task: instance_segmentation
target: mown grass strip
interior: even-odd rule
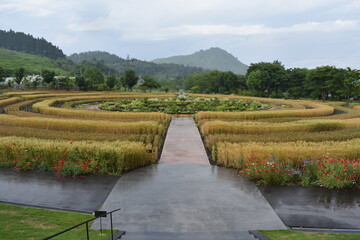
[[[0,235],[2,240],[25,239],[25,240],[42,239],[92,218],[94,216],[85,214],[59,211],[48,210],[37,208],[18,206],[8,204],[0,203]],[[84,226],[72,230],[70,232],[56,238],[60,240],[71,240],[86,239],[86,231]],[[92,240],[103,240],[110,236],[110,230],[104,230],[102,235],[99,230],[89,229],[90,231],[90,236]]]
[[[332,239],[341,240],[356,240],[360,239],[360,234],[358,233],[327,233],[309,232],[305,232],[286,230],[260,230],[260,232],[264,234],[272,240],[281,240],[285,239],[298,240],[334,240]]]

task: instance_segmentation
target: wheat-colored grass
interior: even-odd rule
[[[267,159],[271,157],[275,158],[285,163],[289,163],[297,165],[302,163],[304,159],[321,158],[325,156],[337,158],[358,158],[360,155],[360,139],[353,139],[346,141],[339,142],[337,141],[325,141],[320,143],[314,142],[305,142],[301,141],[295,142],[273,142],[263,143],[259,142],[239,143],[229,143],[225,142],[219,143],[213,148],[213,155],[215,158],[217,163],[226,166],[238,168],[242,168],[245,161],[251,161],[251,159]]]
[[[117,141],[109,143],[110,142],[100,142],[88,141],[74,142],[54,140],[44,140],[32,138],[10,137],[0,137],[0,155],[2,159],[10,161],[18,159],[19,156],[27,155],[31,159],[39,159],[50,166],[54,160],[59,159],[59,155],[63,154],[66,150],[70,155],[72,151],[76,151],[76,154],[85,157],[91,152],[93,152],[92,164],[96,166],[96,173],[103,174],[119,175],[125,171],[147,165],[155,162],[157,158],[156,153],[149,153],[148,151],[152,147],[139,142]]]
[[[28,127],[42,129],[57,130],[64,131],[87,132],[112,133],[125,134],[157,134],[161,135],[164,134],[165,129],[164,125],[154,121],[138,122],[124,122],[100,121],[88,120],[66,119],[54,119],[33,117],[23,118],[15,116],[4,115],[0,115],[0,124],[4,126],[24,127]]]
[[[205,140],[205,144],[208,149],[210,149],[218,143],[225,142],[233,143],[256,142],[290,142],[301,141],[312,142],[335,141],[344,141],[357,138],[360,138],[360,129],[346,129],[344,130],[333,131],[315,132],[278,132],[263,134],[211,134],[206,136]]]
[[[360,127],[360,118],[352,118],[354,119],[336,120],[304,120],[282,123],[246,122],[237,122],[215,121],[206,122],[202,124],[200,128],[203,135],[214,134],[264,134],[278,132],[312,132],[331,131],[345,129],[356,128]]]
[[[13,98],[9,98],[0,100],[0,106],[2,106],[15,103],[21,101],[21,98],[17,97],[11,97]]]

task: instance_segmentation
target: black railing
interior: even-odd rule
[[[86,227],[86,234],[87,240],[90,240],[89,229],[89,222],[93,221],[99,218],[100,218],[100,230],[102,234],[102,223],[101,218],[103,217],[107,217],[107,215],[110,215],[111,235],[108,239],[114,240],[121,236],[125,234],[124,230],[119,233],[121,234],[116,234],[116,238],[114,238],[113,225],[112,217],[112,213],[113,213],[120,210],[121,208],[109,212],[103,211],[94,211],[95,217],[84,222],[78,224],[74,226],[57,233],[43,239],[44,240],[52,239],[53,238],[70,231],[82,225],[85,225]]]

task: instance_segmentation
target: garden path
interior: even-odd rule
[[[173,117],[168,133],[160,160],[160,164],[139,169],[126,174],[120,178],[105,202],[102,209],[108,211],[118,208],[123,208],[120,212],[114,214],[114,227],[128,231],[125,239],[164,239],[169,238],[169,233],[178,235],[171,235],[171,239],[252,239],[250,238],[240,238],[240,233],[247,233],[251,229],[285,229],[285,226],[253,183],[238,176],[236,171],[210,165],[198,131],[192,117]],[[93,227],[98,227],[98,221]]]
[[[173,117],[169,127],[165,141],[164,148],[159,162],[164,164],[181,163],[189,163],[210,165],[202,140],[194,121],[191,117],[185,115],[183,116]]]

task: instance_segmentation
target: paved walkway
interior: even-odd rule
[[[164,163],[168,164],[175,163],[196,163],[201,164],[210,165],[201,137],[193,119],[188,116],[180,116],[178,117],[173,117],[172,121],[171,121],[165,141],[164,148],[160,159],[160,163]]]
[[[208,160],[197,129],[191,117],[183,118],[175,117],[172,121],[160,161],[160,165],[147,167],[130,172],[121,177],[105,202],[101,209],[109,211],[120,207],[122,211],[114,214],[114,226],[132,233],[147,232],[190,233],[188,232],[214,233],[215,239],[223,239],[225,233],[229,234],[233,233],[234,238],[226,239],[236,239],[235,233],[252,229],[286,229],[284,225],[254,184],[238,176],[236,171],[209,165]]]

